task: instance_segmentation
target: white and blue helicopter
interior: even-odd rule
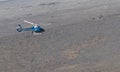
[[[27,31],[33,31],[31,32],[35,35],[39,35],[44,32],[45,32],[45,29],[41,28],[41,26],[37,24],[30,22],[26,20],[23,21],[25,22],[32,25],[33,26],[28,28],[24,28],[19,24],[18,23],[18,28],[16,29],[18,32]]]

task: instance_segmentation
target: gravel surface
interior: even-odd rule
[[[0,72],[120,72],[120,32],[119,34],[120,28],[120,8],[118,0],[114,0],[116,1],[110,1],[108,4],[95,6],[88,7],[81,9],[81,7],[71,9],[59,10],[57,11],[40,14],[30,16],[26,17],[27,16],[20,17],[10,18],[12,19],[7,18],[2,20],[0,20],[0,51]],[[36,23],[40,23],[40,25],[46,30],[42,35],[36,36],[32,36],[31,32],[27,32],[17,33],[15,30],[18,23],[23,25],[22,26],[28,27],[28,25],[26,25],[22,22],[25,18],[26,19]],[[48,3],[44,4],[41,5],[51,5]],[[98,0],[94,1],[92,2],[94,3]]]

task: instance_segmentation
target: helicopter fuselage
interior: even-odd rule
[[[21,25],[17,25],[20,27],[17,29],[15,29],[19,32],[26,31],[30,31],[38,33],[41,33],[45,31],[44,29],[39,26],[37,27],[31,26],[33,27],[27,28],[22,28],[22,26]]]

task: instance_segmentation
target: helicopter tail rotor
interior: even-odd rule
[[[19,28],[15,29],[19,32],[22,32],[23,30],[21,25],[19,24],[18,23]]]

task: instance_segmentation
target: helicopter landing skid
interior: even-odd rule
[[[43,33],[39,33],[33,32],[33,35],[41,35]]]

